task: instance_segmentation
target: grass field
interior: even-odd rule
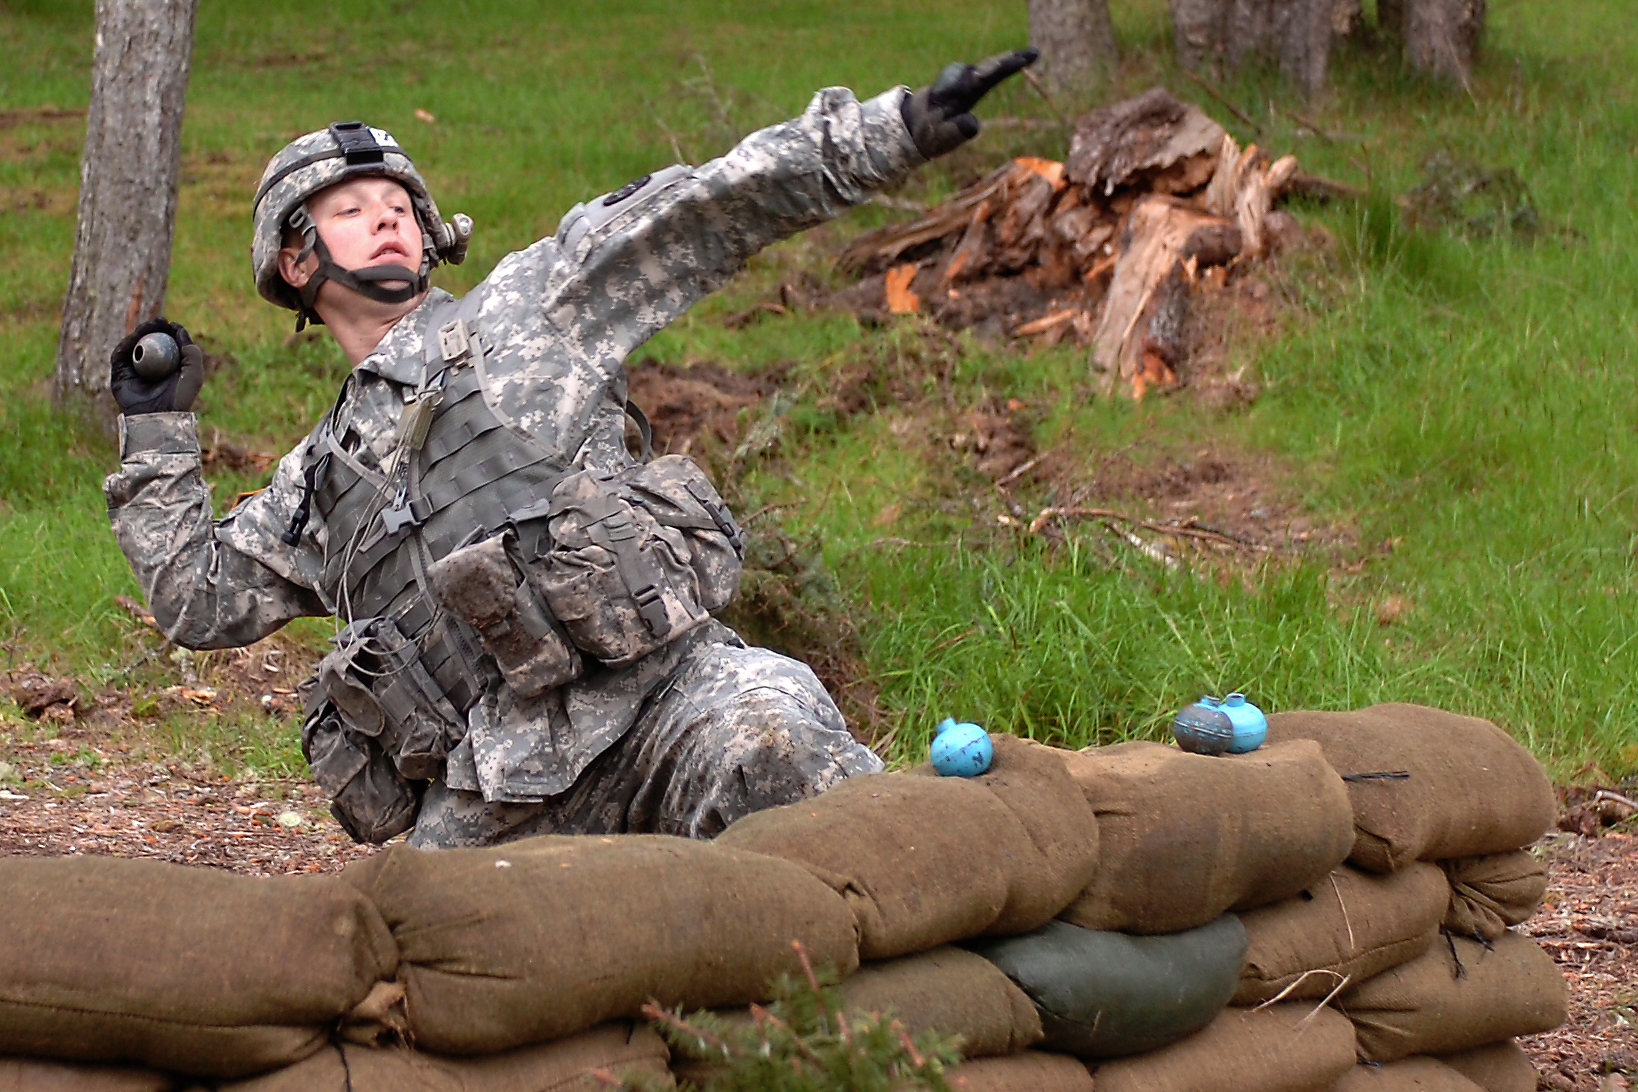
[[[1366,564],[1280,563],[1235,580],[1160,570],[1136,554],[1114,565],[1088,529],[1058,546],[1004,530],[971,503],[971,485],[909,457],[881,417],[831,418],[809,400],[785,407],[780,459],[749,465],[739,495],[779,509],[788,533],[819,544],[853,616],[901,758],[915,754],[946,713],[1071,744],[1161,733],[1172,711],[1203,693],[1242,688],[1269,710],[1414,700],[1495,718],[1565,777],[1591,761],[1615,777],[1638,769],[1638,613],[1633,610],[1638,484],[1634,158],[1638,145],[1638,28],[1615,0],[1546,5],[1492,0],[1488,51],[1469,91],[1417,81],[1384,52],[1352,48],[1334,60],[1332,90],[1305,104],[1259,73],[1228,81],[1222,91],[1260,122],[1262,143],[1377,194],[1365,206],[1300,210],[1338,240],[1331,261],[1282,285],[1290,307],[1282,336],[1230,344],[1264,386],[1253,406],[1225,414],[1177,397],[1132,404],[1090,398],[1084,354],[1063,348],[1030,355],[965,341],[949,374],[950,398],[965,406],[996,393],[1043,407],[1035,438],[1088,462],[1135,444],[1161,452],[1208,442],[1285,467],[1281,485],[1319,518],[1350,526]],[[202,6],[184,131],[184,175],[168,311],[231,362],[205,387],[201,422],[253,450],[284,451],[328,405],[345,366],[328,345],[286,344],[289,317],[259,302],[248,279],[249,196],[266,157],[294,134],[356,115],[393,130],[415,155],[445,212],[468,211],[480,226],[468,264],[438,275],[455,292],[466,289],[502,255],[550,231],[571,204],[675,158],[709,158],[746,131],[801,110],[814,87],[841,82],[864,92],[929,78],[946,60],[1009,48],[1025,38],[1023,2],[730,3],[707,0],[591,5],[363,0]],[[114,456],[100,433],[53,414],[46,394],[71,250],[82,120],[40,110],[85,105],[92,30],[91,3],[3,0],[0,38],[12,44],[0,76],[0,468],[0,621],[7,665],[46,661],[86,682],[167,681],[164,657],[122,674],[152,644],[113,599],[136,588],[107,530],[99,485]],[[664,360],[745,368],[791,359],[819,390],[825,368],[858,353],[905,354],[905,329],[862,330],[847,316],[806,315],[729,332],[719,318],[760,298],[786,269],[828,266],[827,244],[890,213],[872,207],[823,236],[782,246],[642,351]],[[1430,156],[1518,172],[1541,224],[1529,234],[1406,226],[1391,198],[1418,185]],[[1094,94],[1100,100],[1163,82],[1187,97],[1197,90],[1171,68],[1163,2],[1113,0],[1126,60]],[[1013,152],[1062,155],[1063,137],[991,132],[949,168],[925,171],[910,194],[928,200]],[[212,727],[208,742],[224,758],[300,768],[287,722]],[[1007,88],[989,113],[1051,116],[1025,88]],[[255,472],[220,476],[217,497],[256,485]],[[1289,111],[1317,121],[1335,141],[1314,137]],[[879,513],[898,504],[889,537]]]

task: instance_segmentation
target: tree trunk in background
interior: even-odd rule
[[[1406,59],[1418,71],[1466,84],[1477,57],[1486,19],[1486,0],[1404,0],[1403,39]]]
[[[1382,34],[1397,42],[1402,42],[1404,33],[1404,12],[1405,0],[1377,0],[1378,27]]]
[[[54,395],[59,405],[91,401],[110,418],[115,409],[108,394],[108,355],[114,344],[140,322],[160,315],[166,294],[180,166],[180,133],[198,0],[97,0],[92,82],[78,204],[76,238],[56,360]]]
[[[1030,43],[1043,51],[1040,63],[1043,83],[1052,90],[1069,92],[1085,87],[1099,71],[1111,68],[1119,58],[1107,0],[1027,0]]]
[[[1276,65],[1284,78],[1309,96],[1323,88],[1326,79],[1331,41],[1339,8],[1338,0],[1171,0],[1175,47],[1180,64],[1192,70],[1210,63],[1232,71],[1250,62]]]

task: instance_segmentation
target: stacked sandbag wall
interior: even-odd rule
[[[1512,929],[1535,909],[1546,878],[1525,848],[1551,824],[1552,792],[1531,756],[1489,723],[1413,706],[1380,706],[1354,713],[1273,715],[1268,745],[1246,756],[1205,757],[1146,742],[1069,752],[999,736],[992,770],[974,779],[935,777],[926,770],[854,778],[821,797],[746,817],[711,844],[651,836],[533,838],[494,849],[424,852],[398,845],[333,877],[260,880],[146,862],[0,859],[10,928],[0,939],[0,1056],[0,1087],[35,1092],[61,1087],[159,1092],[195,1087],[274,1092],[286,1089],[493,1088],[509,1092],[603,1086],[621,1071],[709,1079],[710,1065],[672,1058],[638,1015],[644,1003],[732,1012],[768,999],[771,980],[810,964],[842,974],[841,999],[852,1011],[890,1013],[909,1031],[960,1035],[964,1061],[949,1077],[970,1092],[1206,1092],[1440,1088],[1524,1092],[1535,1076],[1513,1039],[1564,1019],[1563,983],[1548,956]]]

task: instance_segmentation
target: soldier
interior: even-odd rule
[[[699,168],[671,166],[568,212],[555,235],[509,256],[464,300],[427,285],[432,265],[463,260],[471,220],[443,220],[420,175],[391,135],[353,121],[296,139],[270,162],[254,199],[253,267],[262,296],[328,328],[354,365],[334,405],[305,441],[282,459],[268,487],[213,521],[190,406],[202,383],[202,355],[181,327],[161,320],[139,327],[112,352],[112,392],[121,407],[121,468],[105,482],[112,524],[165,634],[183,647],[246,646],[300,615],[336,615],[345,624],[317,671],[302,731],[302,749],[337,818],[356,840],[379,842],[412,827],[412,846],[478,846],[538,833],[658,832],[708,838],[745,813],[817,794],[846,776],[880,770],[880,759],[852,738],[829,695],[806,665],[744,643],[713,616],[738,589],[741,531],[708,479],[682,456],[637,462],[625,446],[627,354],[738,270],[758,249],[832,217],[977,134],[971,109],[991,87],[1035,59],[1028,49],[974,65],[952,65],[915,94],[900,87],[861,104],[845,88],[822,89],[801,117],[752,134],[726,155]],[[182,344],[180,371],[156,381],[133,367],[137,339],[160,329]]]

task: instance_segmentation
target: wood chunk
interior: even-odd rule
[[[1201,212],[1172,198],[1156,195],[1141,199],[1127,220],[1104,309],[1093,336],[1093,363],[1106,390],[1119,386],[1139,398],[1149,389],[1175,384],[1177,368],[1184,356],[1183,333],[1187,317],[1189,290],[1198,267],[1230,260],[1240,252],[1239,227],[1227,219]]]
[[[1142,184],[1147,176],[1157,176],[1192,158],[1204,157],[1204,163],[1170,179],[1166,192],[1189,192],[1178,187],[1187,179],[1197,178],[1195,189],[1209,177],[1210,159],[1227,133],[1195,104],[1184,102],[1159,86],[1135,98],[1083,115],[1076,127],[1064,171],[1069,180],[1104,198],[1114,193],[1117,188]]]

